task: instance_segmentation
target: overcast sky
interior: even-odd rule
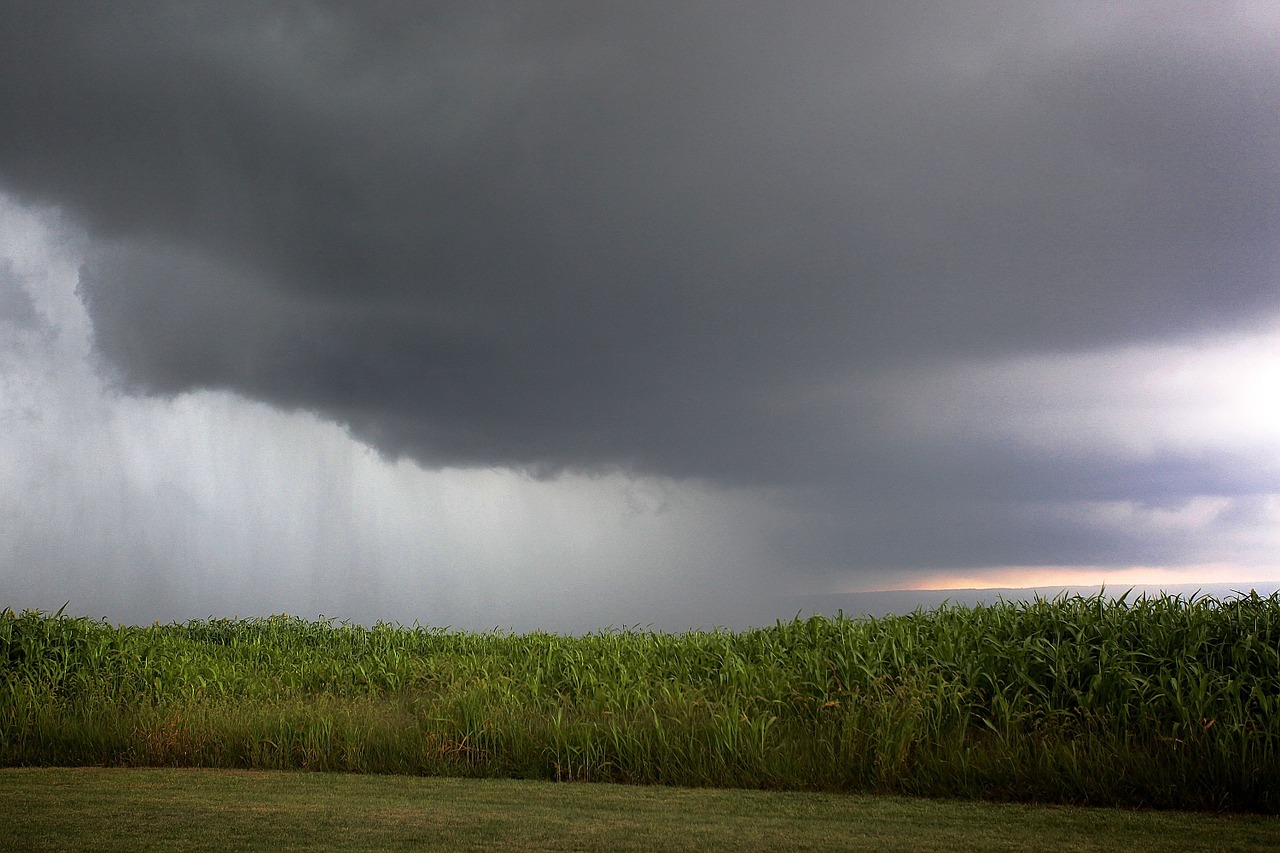
[[[237,3],[0,3],[0,603],[142,622],[279,612],[487,628],[574,630],[636,623],[672,628],[792,615],[795,597],[885,588],[1280,581],[1280,8],[1273,2],[402,3]]]

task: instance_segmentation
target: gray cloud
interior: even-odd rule
[[[21,284],[10,262],[0,260],[0,320],[22,329],[30,328],[38,322],[33,302]]]
[[[28,202],[56,204],[91,237],[81,284],[99,352],[128,388],[161,395],[211,387],[333,419],[390,457],[406,455],[426,466],[509,466],[534,472],[623,471],[775,490],[798,521],[776,544],[780,563],[858,567],[1169,558],[1185,541],[1131,539],[1025,509],[1037,502],[1135,500],[1157,507],[1206,493],[1246,498],[1275,490],[1274,467],[1256,465],[1246,451],[1167,448],[1138,459],[1019,446],[1002,437],[952,431],[936,441],[904,441],[876,384],[896,372],[1193,340],[1258,328],[1280,314],[1280,138],[1276,19],[1257,5],[989,3],[609,5],[319,4],[9,4],[0,21],[0,186]],[[940,412],[957,401],[924,394]]]

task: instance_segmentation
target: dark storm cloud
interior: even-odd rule
[[[1176,339],[1247,326],[1278,312],[1279,74],[1275,28],[1239,9],[1185,4],[529,4],[39,4],[7,4],[0,27],[0,184],[25,199],[58,204],[96,240],[82,283],[100,350],[132,386],[160,394],[211,386],[335,418],[381,450],[432,465],[512,465],[536,471],[612,468],[733,483],[837,486],[850,513],[900,492],[912,507],[984,490],[1010,501],[1052,479],[1065,493],[1127,494],[1136,477],[1175,479],[1180,461],[1152,462],[1136,475],[1095,464],[1052,470],[1025,456],[943,457],[886,448],[873,436],[874,411],[828,389],[884,366]]]

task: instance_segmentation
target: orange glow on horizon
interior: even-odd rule
[[[1089,566],[1006,566],[960,572],[942,572],[921,577],[898,589],[911,590],[944,590],[1047,587],[1080,587],[1103,586],[1110,588],[1129,586],[1168,586],[1189,584],[1274,583],[1280,580],[1280,566],[1246,567],[1230,564],[1201,564],[1180,567],[1153,566],[1129,566],[1111,567]]]

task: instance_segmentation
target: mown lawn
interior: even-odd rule
[[[1089,850],[1280,850],[1280,819],[1263,816],[1062,807],[850,795],[344,774],[187,769],[91,768],[12,768],[0,770],[0,849],[30,851],[298,851],[327,850],[588,851],[754,851]]]

